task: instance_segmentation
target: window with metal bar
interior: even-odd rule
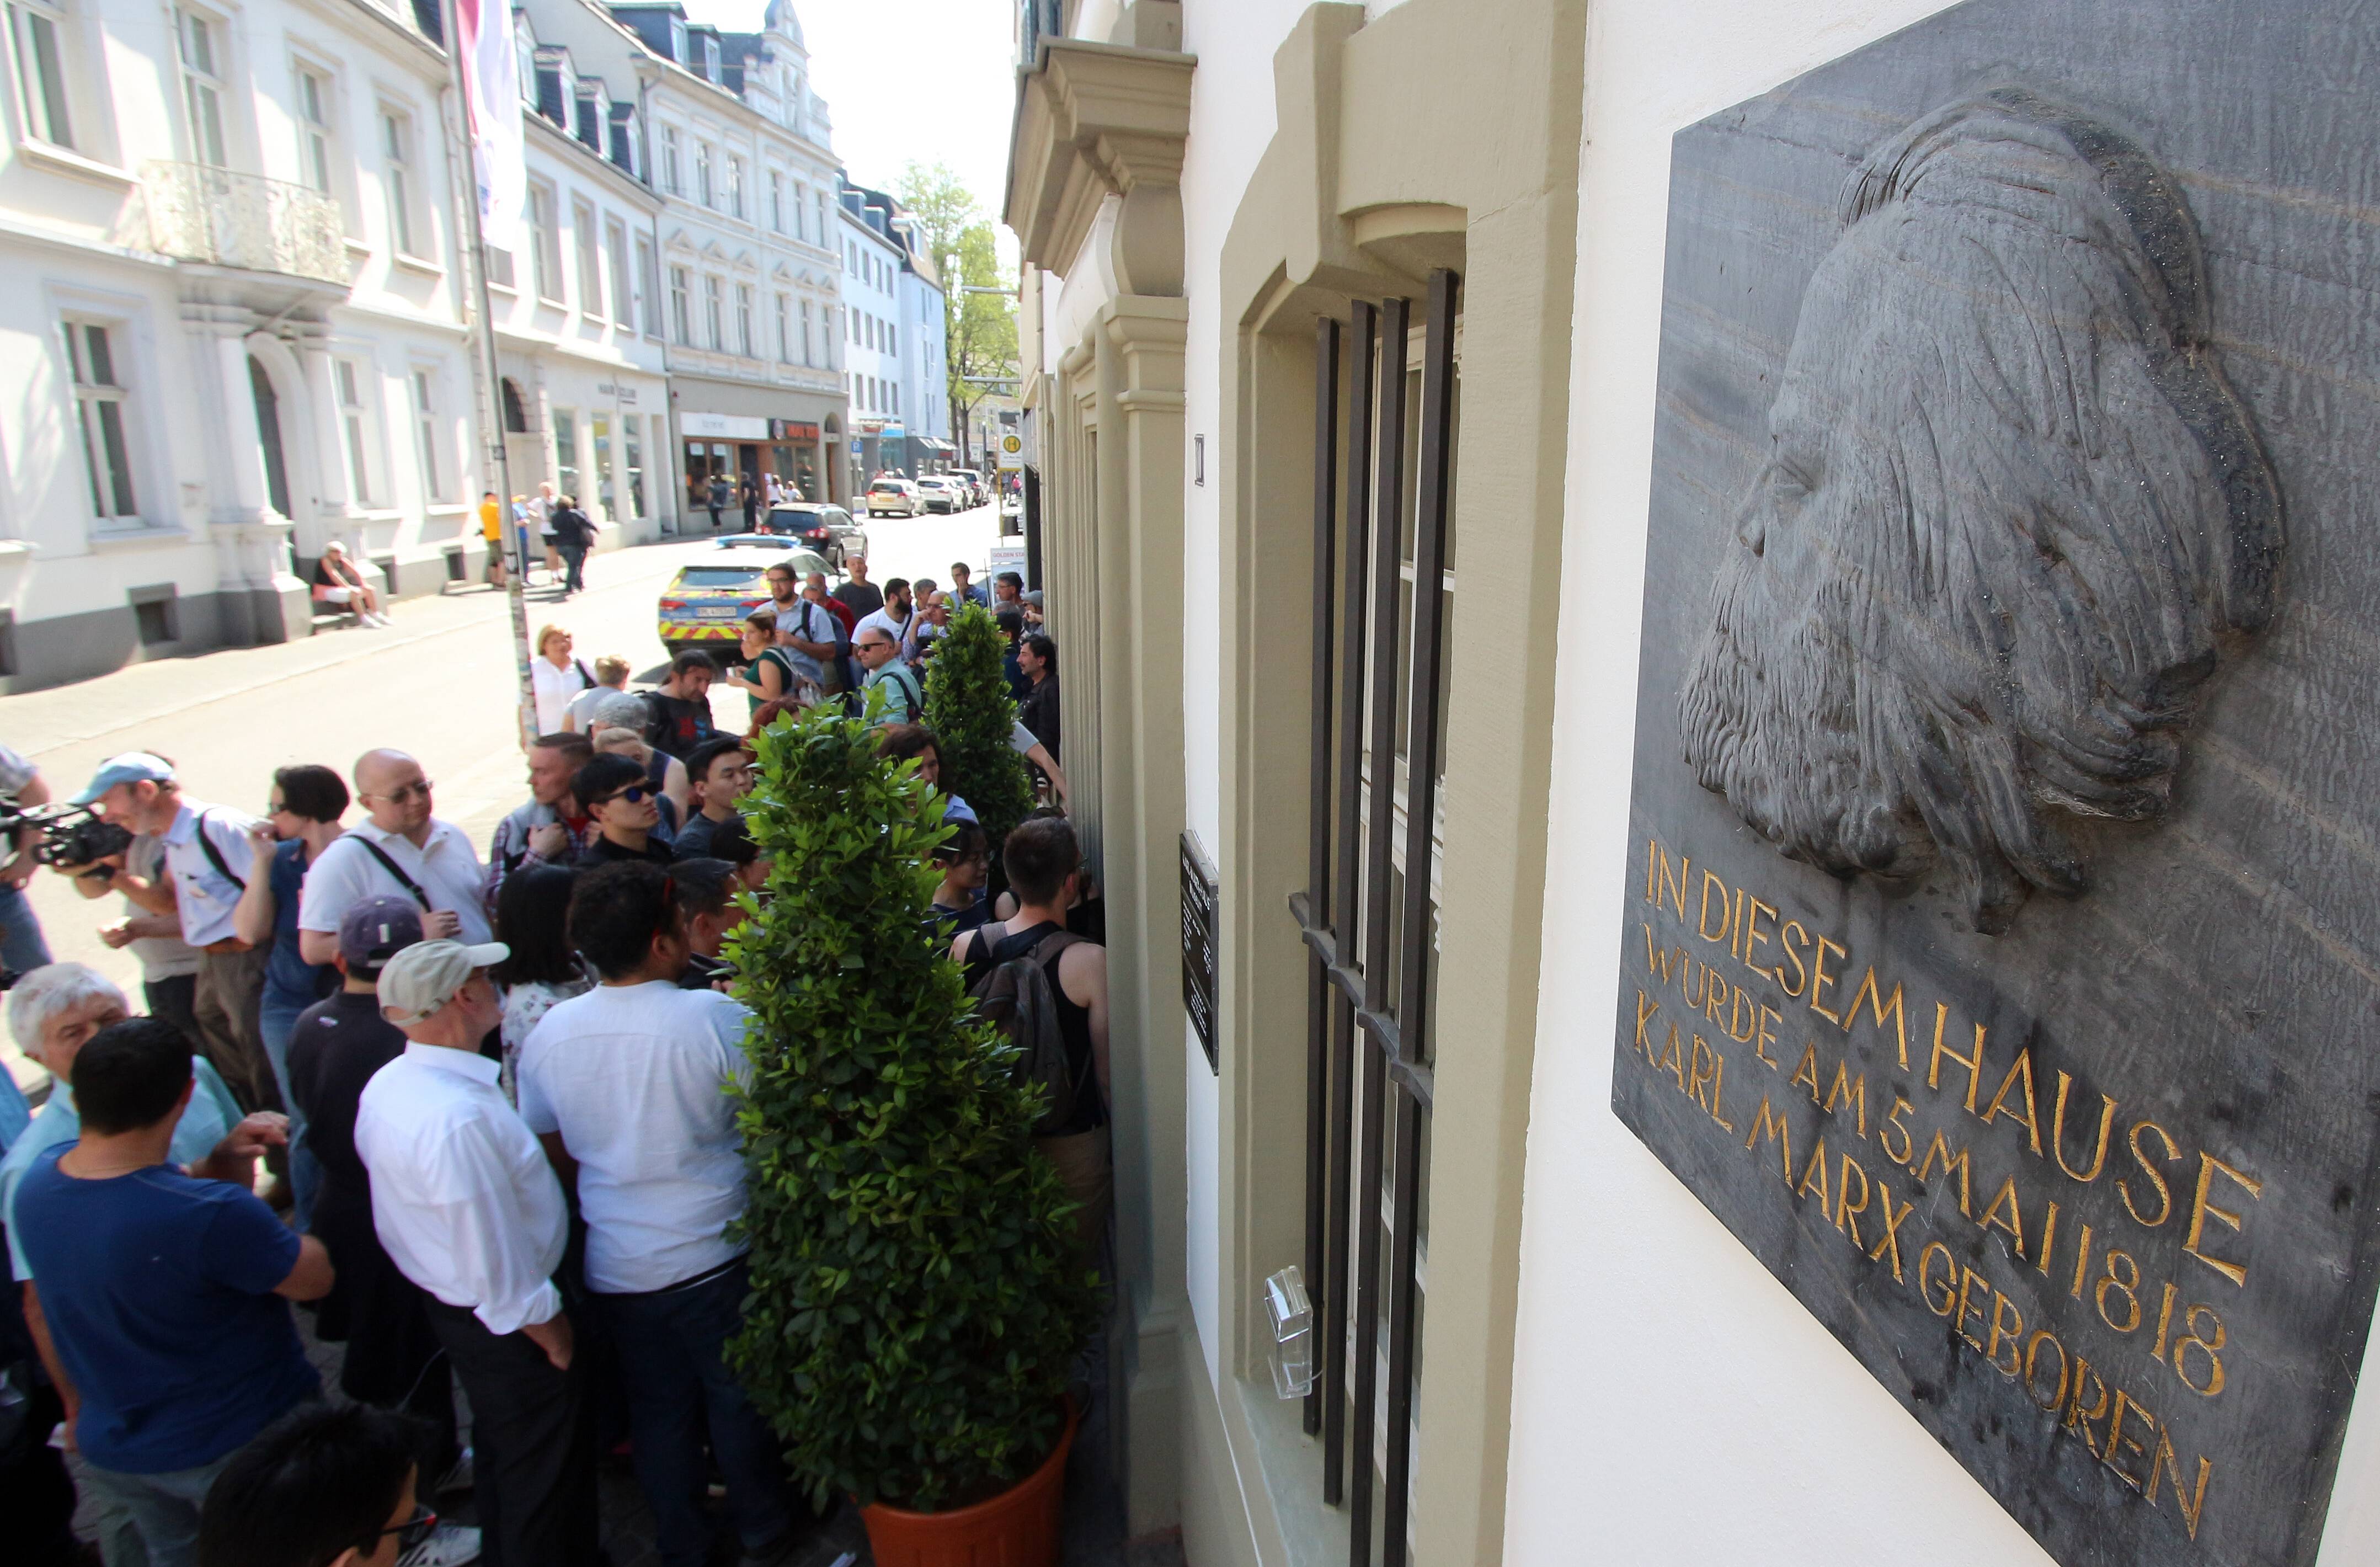
[[[73,149],[75,145],[67,63],[67,21],[64,11],[41,0],[21,0],[8,7],[18,67],[18,81],[27,133],[55,145]]]
[[[1306,1278],[1321,1310],[1320,1378],[1305,1408],[1306,1428],[1322,1437],[1324,1500],[1349,1512],[1350,1567],[1401,1567],[1409,1558],[1420,1318],[1426,1294],[1427,1151],[1434,1053],[1430,1041],[1439,926],[1439,808],[1450,610],[1459,279],[1445,270],[1432,275],[1416,336],[1412,300],[1355,303],[1347,322],[1326,319],[1318,326],[1308,886],[1292,904],[1309,954]]]
[[[219,167],[228,164],[223,101],[225,90],[223,65],[219,57],[219,24],[212,18],[185,9],[176,13],[186,115],[191,151],[195,161]]]
[[[139,520],[130,443],[128,433],[128,393],[118,374],[111,325],[105,322],[67,318],[62,324],[79,436],[83,452],[94,516],[103,523]]]

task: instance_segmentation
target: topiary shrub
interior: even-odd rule
[[[785,1443],[788,1460],[821,1508],[837,1492],[923,1512],[968,1505],[1029,1475],[1058,1439],[1068,1367],[1096,1318],[1089,1280],[1072,1261],[1072,1210],[1053,1169],[1028,1142],[1041,1099],[1011,1082],[1014,1049],[974,1015],[957,966],[925,925],[937,876],[926,856],[945,835],[941,797],[904,765],[879,758],[876,730],[823,708],[773,723],[758,737],[758,784],[742,804],[754,839],[773,860],[765,898],[730,946],[753,1017],[745,1043],[754,1073],[737,1109],[747,1168],[751,1284],[745,1328],[729,1351],[750,1395]]]
[[[970,601],[953,619],[928,666],[923,717],[937,737],[943,787],[966,800],[983,827],[996,856],[1012,830],[1035,808],[1035,796],[1027,766],[1009,743],[1017,715],[1002,666],[1006,642],[989,611]]]

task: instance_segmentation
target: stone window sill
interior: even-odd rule
[[[193,535],[186,528],[177,527],[143,526],[135,528],[95,528],[87,537],[87,546],[91,553],[104,553],[193,541]]]
[[[55,173],[127,191],[138,186],[139,178],[132,172],[35,138],[24,137],[18,141],[18,154],[29,163]]]
[[[396,268],[429,279],[443,280],[446,275],[446,269],[435,261],[398,252],[392,255],[392,263]]]

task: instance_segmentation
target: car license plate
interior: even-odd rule
[[[701,607],[696,612],[698,617],[708,619],[726,619],[738,617],[742,612],[737,607]]]

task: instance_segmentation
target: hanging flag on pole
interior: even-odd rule
[[[519,251],[527,188],[518,61],[514,38],[510,0],[455,0],[484,244],[511,252]]]

